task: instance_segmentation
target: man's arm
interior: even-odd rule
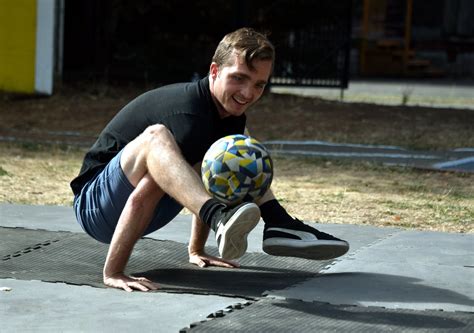
[[[189,255],[199,253],[204,251],[205,245],[209,235],[210,229],[206,224],[202,223],[200,219],[194,214],[192,220],[192,225],[190,239],[188,249]]]
[[[239,263],[234,261],[229,260],[225,260],[217,257],[211,256],[205,253],[205,244],[207,240],[209,234],[210,228],[206,224],[202,223],[200,219],[195,215],[193,215],[192,224],[191,234],[188,249],[189,258],[189,262],[196,265],[200,267],[215,266],[223,267],[232,268],[240,267]]]
[[[128,199],[123,210],[111,241],[103,271],[103,281],[108,287],[120,288],[130,292],[134,289],[143,291],[154,290],[158,289],[158,285],[142,277],[132,277],[125,275],[124,270],[136,242],[143,234],[150,222],[157,203],[163,194],[149,175],[146,175],[139,183]]]

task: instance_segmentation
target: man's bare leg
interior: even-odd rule
[[[178,200],[181,204],[189,209],[195,216],[199,216],[200,209],[211,197],[204,188],[198,175],[182,156],[181,152],[170,132],[163,125],[155,125],[146,129],[144,133],[131,142],[125,147],[121,157],[121,167],[130,182],[135,188],[128,200],[121,215],[110,245],[104,269],[104,283],[110,286],[121,288],[130,291],[134,288],[141,290],[157,289],[156,285],[142,278],[134,279],[125,275],[124,270],[134,245],[143,234],[150,222],[156,206],[165,193]],[[250,213],[252,219],[257,223],[259,217],[254,211]]]
[[[164,192],[176,199],[193,213],[198,215],[200,209],[205,202],[211,198],[202,185],[200,178],[183,157],[179,148],[170,132],[163,125],[155,125],[146,129],[145,132],[127,145],[122,155],[121,162],[122,169],[132,185],[136,185],[142,179],[145,174],[149,174]]]

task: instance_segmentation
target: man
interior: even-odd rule
[[[135,243],[142,236],[160,229],[175,217],[184,206],[193,213],[193,218],[189,250],[189,262],[202,266],[212,265],[237,268],[239,263],[229,260],[241,257],[247,249],[247,236],[262,216],[265,223],[263,249],[269,254],[321,259],[337,257],[348,251],[348,243],[320,232],[289,216],[270,191],[257,203],[244,203],[236,207],[228,207],[210,196],[205,190],[198,174],[201,160],[210,145],[224,135],[243,133],[245,129],[245,111],[260,98],[271,75],[274,61],[274,47],[265,36],[249,28],[243,28],[225,36],[218,46],[210,66],[209,76],[197,82],[170,85],[153,90],[138,97],[125,106],[107,125],[85,157],[79,176],[70,183],[75,195],[74,204],[77,220],[84,230],[96,240],[110,244],[103,272],[105,285],[131,291],[135,289],[144,291],[157,289],[158,285],[144,278],[126,276],[124,270]],[[203,250],[210,228],[215,231],[221,258],[209,256]]]

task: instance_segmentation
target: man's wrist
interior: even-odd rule
[[[204,249],[202,247],[196,248],[197,247],[188,246],[188,254],[191,255],[195,255],[200,254],[204,252]]]

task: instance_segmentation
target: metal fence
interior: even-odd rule
[[[258,17],[260,21],[254,22],[251,18],[250,23],[271,31],[271,38],[277,48],[277,58],[274,75],[272,81],[272,85],[287,85],[337,87],[346,88],[348,84],[349,66],[349,57],[351,38],[351,0],[326,1],[281,0],[279,1],[257,1],[263,5]]]
[[[312,0],[235,0],[231,1],[181,0],[162,1],[158,0],[101,0],[83,0],[66,2],[65,32],[64,75],[65,80],[86,77],[133,80],[146,80],[150,82],[165,83],[189,80],[193,77],[206,75],[212,55],[220,39],[227,33],[241,26],[249,26],[268,33],[277,50],[277,57],[272,85],[301,85],[346,88],[348,83],[351,16],[351,0]]]

